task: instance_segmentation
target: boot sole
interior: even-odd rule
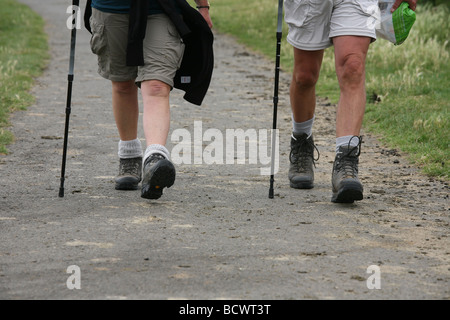
[[[137,190],[140,180],[138,181],[137,182],[136,178],[128,177],[126,178],[122,178],[120,182],[117,182],[116,180],[115,189],[118,190],[126,191],[131,190]]]
[[[173,165],[170,161],[166,160],[160,160],[156,165],[150,178],[143,180],[142,186],[141,197],[147,199],[158,199],[162,196],[164,188],[170,188],[174,184],[175,180],[175,169]]]
[[[362,185],[356,182],[350,182],[346,183],[336,192],[333,191],[333,193],[331,201],[335,203],[353,203],[354,201],[358,201],[363,200],[363,189]]]
[[[290,187],[296,189],[310,189],[314,188],[314,183],[312,182],[298,182],[296,183],[290,182]]]

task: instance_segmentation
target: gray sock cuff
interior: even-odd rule
[[[143,159],[144,163],[149,156],[156,153],[159,154],[160,154],[167,158],[166,159],[170,160],[170,153],[166,147],[162,145],[157,144],[154,144],[150,145],[146,148],[145,155]]]
[[[306,121],[301,123],[295,122],[293,114],[292,115],[292,121],[293,129],[293,133],[298,134],[303,134],[305,133],[310,137],[312,133],[312,130],[315,118],[315,114],[312,119]]]
[[[118,146],[118,154],[119,158],[124,159],[129,159],[133,158],[142,157],[143,154],[141,141],[139,139],[135,139],[135,140],[124,141],[120,140]]]
[[[344,136],[336,138],[336,154],[339,150],[339,147],[342,146],[346,146],[350,145],[350,146],[354,147],[358,146],[360,141],[360,137],[351,135],[347,135],[349,136]]]

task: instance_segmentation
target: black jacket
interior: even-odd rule
[[[208,25],[199,12],[190,6],[186,0],[175,0],[181,10],[181,14],[176,10],[171,1],[163,0],[158,0],[165,13],[167,14],[177,29],[185,45],[185,51],[180,69],[178,70],[174,79],[174,87],[185,92],[184,99],[189,102],[197,105],[201,105],[210,85],[214,66],[214,60],[213,45],[214,37]],[[143,41],[145,34],[147,19],[147,0],[133,0],[130,11],[130,16],[129,33],[127,51],[127,65],[134,66],[144,65],[143,54]],[[84,17],[85,23],[85,27],[91,32],[89,20],[91,13],[91,0],[88,0]]]

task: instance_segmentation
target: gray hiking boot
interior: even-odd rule
[[[349,145],[340,147],[335,159],[333,166],[332,181],[332,202],[341,203],[352,203],[363,199],[363,187],[358,177],[358,170],[359,158],[361,147],[361,136],[359,145],[354,147]]]
[[[145,160],[143,172],[144,176],[142,184],[141,197],[148,199],[158,199],[162,196],[164,187],[170,188],[174,183],[175,181],[176,172],[175,168],[171,161],[170,161],[160,154],[156,153],[151,155]]]
[[[120,159],[119,173],[115,180],[115,190],[138,190],[138,185],[141,180],[142,172],[142,157],[136,157],[138,158],[124,159]]]
[[[298,189],[311,189],[314,185],[314,174],[313,165],[315,168],[315,161],[318,160],[320,155],[318,150],[314,143],[312,135],[308,138],[306,134],[297,135],[293,134],[291,138],[290,166],[288,177],[290,181],[290,187]],[[317,150],[317,158],[314,158],[314,150]]]

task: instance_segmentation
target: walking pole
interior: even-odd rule
[[[76,34],[77,30],[76,26],[77,12],[74,13],[74,19],[72,24],[71,37],[70,58],[68,78],[68,87],[66,105],[66,115],[65,124],[64,141],[62,161],[61,176],[61,182],[59,192],[59,197],[64,197],[64,191],[65,173],[67,153],[69,122],[71,110],[72,85],[74,78],[75,47],[76,45]],[[73,0],[72,10],[78,10],[79,4],[79,0]]]
[[[273,120],[272,145],[272,158],[270,182],[269,196],[270,200],[274,198],[274,182],[275,150],[277,137],[276,133],[277,125],[277,117],[278,99],[279,83],[280,61],[281,51],[282,29],[282,20],[283,4],[283,0],[279,0],[278,9],[278,21],[276,37],[277,39],[276,62],[275,75],[275,81],[273,103],[274,103]]]

